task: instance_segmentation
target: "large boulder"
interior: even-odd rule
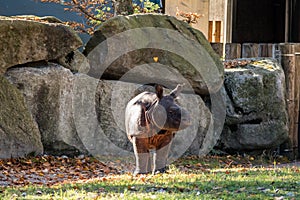
[[[4,77],[0,75],[0,141],[0,158],[22,157],[28,155],[35,155],[43,153],[43,148],[39,131],[37,125],[33,119],[30,113],[26,104],[23,96],[17,88],[11,84]]]
[[[253,59],[248,61],[249,65],[239,66],[225,70],[225,80],[224,84],[227,94],[227,99],[226,122],[221,136],[220,145],[224,150],[233,151],[249,151],[271,149],[285,142],[288,137],[288,118],[286,108],[285,91],[285,78],[284,73],[281,67],[275,60],[269,59]]]
[[[94,34],[85,47],[84,54],[90,59],[91,69],[88,74],[94,77],[98,78],[114,80],[120,80],[128,82],[144,84],[151,83],[162,83],[175,87],[178,81],[169,77],[170,71],[184,77],[186,84],[190,84],[195,92],[199,94],[207,94],[217,92],[223,84],[223,74],[224,70],[220,59],[211,47],[209,43],[200,31],[192,28],[186,23],[171,16],[155,14],[138,14],[140,15],[122,16],[118,16],[110,19],[103,23]],[[126,73],[126,78],[123,77]]]
[[[30,67],[12,68],[7,71],[6,76],[24,95],[30,110],[40,130],[45,152],[50,154],[59,155],[63,154],[68,155],[74,155],[82,153],[87,153],[86,149],[82,143],[74,126],[73,117],[73,107],[72,103],[73,95],[73,88],[74,76],[71,71],[57,64],[51,63],[47,66],[41,66],[37,68]]]
[[[53,18],[25,17],[8,17],[0,16],[0,74],[3,74],[10,67],[31,62],[55,60],[65,56],[82,45],[82,41],[78,36],[73,29],[60,23],[56,23],[60,21]],[[51,22],[56,22],[54,23],[48,23]]]

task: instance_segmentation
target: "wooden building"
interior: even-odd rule
[[[176,15],[176,8],[185,12],[196,12],[204,15],[194,27],[202,31],[207,37],[210,42],[235,43],[244,43],[248,42],[263,43],[299,42],[300,42],[300,0],[164,0],[163,2],[165,14]]]
[[[210,36],[209,35],[208,32],[209,32],[208,28],[209,20],[209,0],[164,0],[162,5],[165,5],[164,10],[165,13],[169,15],[176,16],[177,10],[187,13],[191,12],[200,14],[201,16],[196,24],[190,24],[195,28],[201,30],[206,37]],[[180,18],[179,16],[176,17]]]

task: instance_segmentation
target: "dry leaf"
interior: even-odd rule
[[[159,58],[157,57],[153,57],[154,62],[158,62]]]

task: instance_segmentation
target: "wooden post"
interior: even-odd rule
[[[243,58],[247,58],[258,57],[258,44],[256,43],[244,43],[242,46],[242,56]]]
[[[298,133],[296,131],[295,126],[297,125],[295,119],[297,114],[299,113],[295,114],[295,84],[296,80],[295,59],[295,45],[293,44],[287,43],[283,43],[278,46],[281,53],[281,64],[285,73],[286,80],[287,96],[287,107],[289,122],[289,141],[288,146],[290,153],[288,156],[293,159],[295,158],[296,154]]]
[[[214,34],[215,40],[213,41],[217,42],[220,42],[221,38],[221,21],[215,21],[215,29]]]
[[[214,51],[221,57],[223,57],[223,43],[211,43],[211,45]]]
[[[226,43],[225,50],[225,60],[227,60],[241,58],[241,44],[237,43]]]
[[[209,21],[208,37],[208,41],[211,42],[213,42],[213,21]]]
[[[296,158],[299,158],[300,154],[300,149],[299,142],[300,138],[299,127],[299,118],[300,96],[300,43],[296,43],[295,46],[295,69],[296,73],[295,84],[295,122],[295,142],[294,142],[297,147],[295,147],[296,149]]]
[[[258,47],[258,57],[272,57],[272,48],[273,44],[265,43],[260,43]]]

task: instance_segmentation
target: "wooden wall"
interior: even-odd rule
[[[209,28],[208,41],[211,42],[215,42],[220,43],[218,42],[223,42],[224,31],[224,24],[225,4],[225,0],[210,0],[209,11]]]
[[[204,16],[200,18],[197,24],[192,24],[193,27],[200,30],[208,39],[208,30],[209,4],[209,0],[165,0],[165,14],[176,16],[177,8],[177,6],[180,11],[186,12],[190,12],[194,13],[203,14]],[[177,17],[181,20],[183,18]]]

